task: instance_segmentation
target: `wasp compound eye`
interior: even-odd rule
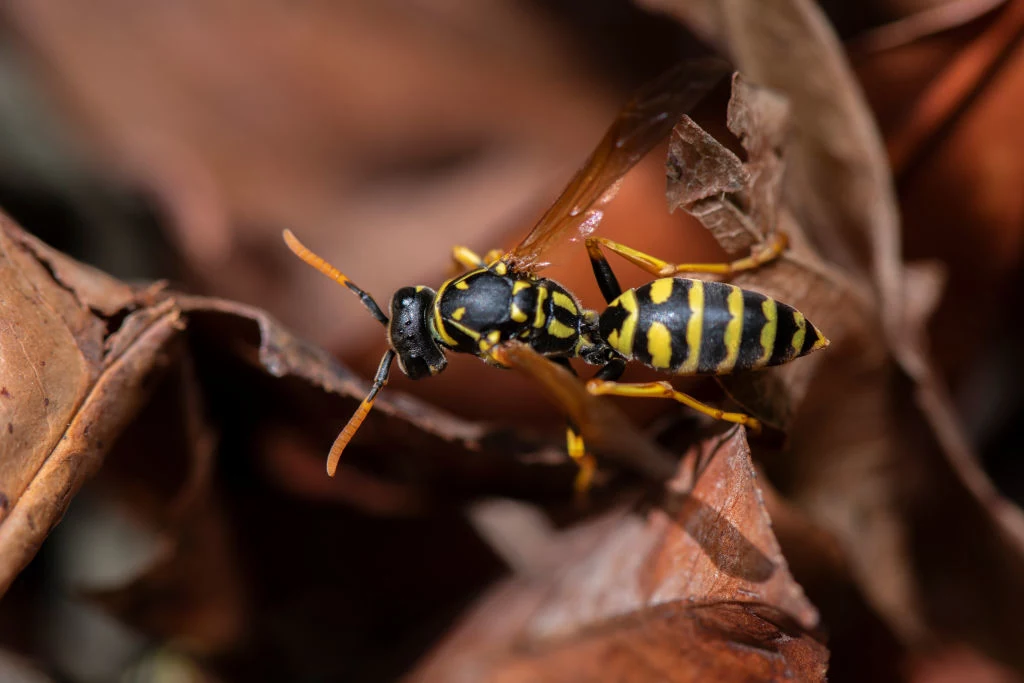
[[[391,346],[397,353],[401,371],[412,379],[419,379],[437,374],[445,369],[447,361],[443,351],[432,335],[427,317],[432,313],[435,291],[425,287],[404,287],[395,292],[391,302],[391,320],[388,327],[388,335]]]

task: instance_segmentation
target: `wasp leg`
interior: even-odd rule
[[[472,250],[464,246],[454,246],[452,250],[453,260],[459,265],[468,270],[485,267],[501,258],[503,252],[498,249],[489,250],[482,258]]]
[[[666,398],[675,400],[697,411],[716,419],[744,425],[755,432],[760,432],[761,424],[759,420],[743,413],[727,412],[707,405],[682,392],[675,390],[669,382],[634,383],[620,383],[596,378],[589,381],[586,388],[592,395],[611,395],[633,397]]]
[[[585,495],[592,485],[593,476],[596,471],[596,460],[586,449],[584,440],[577,425],[570,419],[567,424],[566,435],[567,452],[579,468],[574,484],[574,488],[578,495]],[[555,358],[551,360],[570,371],[574,376],[579,376],[567,358]]]
[[[622,289],[616,277],[599,246],[597,240],[588,238],[585,242],[595,277],[606,302],[610,304],[622,294]]]
[[[593,455],[586,451],[584,440],[579,433],[578,426],[569,420],[567,428],[567,451],[580,468],[575,483],[575,489],[578,495],[585,495],[591,486],[597,463]],[[627,363],[622,359],[614,359],[597,371],[594,381],[608,382],[619,378],[624,372]],[[570,370],[575,375],[577,374],[567,359],[554,359],[557,363]]]
[[[486,265],[479,255],[465,246],[454,246],[452,250],[452,255],[455,263],[467,269],[472,269],[484,267]]]
[[[579,468],[574,484],[574,489],[578,495],[585,495],[590,489],[596,469],[596,459],[586,451],[585,443],[582,437],[577,431],[575,424],[570,421],[567,427],[566,433],[567,451],[569,455],[577,464]]]
[[[603,237],[592,237],[585,240],[593,262],[595,253],[600,253],[598,245],[604,246],[644,270],[656,276],[665,277],[680,273],[703,273],[723,275],[729,275],[757,268],[778,258],[785,250],[788,240],[784,233],[775,233],[768,241],[755,247],[749,256],[729,262],[721,263],[707,263],[673,264],[636,250]],[[595,261],[595,273],[598,266]]]

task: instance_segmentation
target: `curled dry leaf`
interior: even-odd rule
[[[555,556],[548,565],[561,569],[531,577],[514,579],[492,591],[409,680],[421,683],[432,681],[662,680],[677,681],[791,679],[805,681],[824,680],[827,649],[809,634],[817,623],[817,613],[791,576],[773,533],[757,482],[742,428],[702,441],[687,454],[665,498],[656,505],[640,505],[613,512],[589,524],[559,534],[546,545]]]
[[[871,323],[870,292],[856,286],[840,272],[822,262],[807,243],[801,228],[782,204],[781,189],[785,166],[783,153],[788,127],[788,105],[778,94],[748,83],[739,73],[733,77],[733,94],[728,107],[728,125],[749,154],[745,163],[687,118],[674,129],[667,164],[669,171],[667,193],[670,211],[680,208],[697,217],[730,254],[760,248],[777,230],[785,233],[793,245],[779,259],[754,271],[737,274],[732,282],[795,306],[829,337],[833,345],[828,354],[838,354],[854,338],[870,338]],[[789,427],[794,414],[816,370],[827,354],[818,354],[772,370],[722,377],[719,382],[740,404],[767,423],[784,430]],[[706,172],[708,168],[728,171],[728,184]]]
[[[899,216],[882,142],[838,41],[819,6],[809,0],[789,0],[771,3],[748,0],[682,2],[678,0],[640,0],[638,4],[673,16],[686,23],[720,47],[750,81],[784,94],[790,102],[793,129],[785,150],[788,168],[783,195],[791,212],[821,254],[873,288],[880,300],[881,314],[889,340],[899,340],[902,328],[902,268],[899,249]]]
[[[117,435],[133,418],[148,394],[153,379],[167,364],[166,344],[178,331],[179,313],[169,304],[134,310],[141,296],[119,282],[61,256],[21,231],[5,218],[0,218],[0,308],[0,413],[3,429],[0,445],[0,591],[5,589],[35,553],[85,479],[96,471]]]
[[[323,351],[297,339],[261,310],[229,301],[136,290],[61,255],[5,220],[3,227],[4,326],[0,402],[4,425],[0,542],[10,543],[1,584],[6,585],[34,553],[85,478],[96,470],[108,449],[147,402],[148,392],[157,384],[155,375],[176,359],[170,344],[189,318],[201,329],[231,330],[219,343],[274,377],[295,377],[328,393],[359,400],[368,386]],[[461,420],[393,391],[378,401],[377,417],[371,418],[367,434],[374,433],[373,424],[397,418],[433,439],[445,442],[450,462],[462,460],[468,480],[490,469],[491,482],[516,479],[501,463],[526,471],[536,465],[564,472],[550,486],[569,486],[572,469],[562,456],[544,448],[540,440],[502,438],[504,433]],[[486,446],[496,453],[497,468],[482,463],[479,453]],[[449,473],[437,471],[424,485],[446,478]],[[348,408],[337,410],[339,425]],[[179,501],[172,508],[189,506]]]
[[[667,197],[670,211],[682,208],[699,219],[728,253],[733,254],[747,250],[775,232],[784,167],[782,155],[789,125],[789,108],[786,99],[764,88],[757,88],[736,72],[732,83],[733,95],[729,100],[727,126],[740,140],[750,156],[745,163],[686,116],[673,130],[669,148]]]
[[[791,447],[786,460],[774,459],[768,472],[784,492],[840,540],[856,578],[875,608],[909,646],[926,647],[941,639],[961,639],[1024,670],[1018,643],[1024,638],[1017,614],[1024,586],[1024,517],[1017,508],[1000,498],[973,458],[922,345],[927,302],[938,300],[936,277],[922,278],[899,262],[894,202],[881,146],[833,38],[810,3],[798,0],[780,3],[663,3],[659,5],[688,18],[700,14],[701,26],[726,45],[748,77],[781,90],[792,102],[794,141],[785,146],[788,171],[778,217],[780,229],[796,237],[793,252],[767,268],[735,278],[737,284],[767,292],[802,309],[834,342],[828,353],[759,378],[758,382],[781,384],[791,404],[807,391],[800,412],[758,401],[779,394],[777,388],[751,388],[746,378],[728,382],[729,391],[742,403],[768,412],[783,425],[791,417]],[[823,255],[851,269],[852,276],[822,264],[800,238],[802,227]],[[731,214],[719,210],[707,226],[722,234],[720,216]],[[954,547],[971,562],[956,562],[947,550]],[[766,158],[749,145],[750,164]],[[747,225],[728,234],[751,234]],[[786,272],[794,267],[804,272],[797,278]],[[813,382],[805,373],[815,364]]]
[[[309,554],[304,583],[286,594],[296,601],[332,585],[331,614],[312,621],[348,629],[377,617],[380,603],[405,616],[412,648],[422,637],[417,620],[432,621],[498,571],[493,556],[454,513],[423,509],[432,499],[492,495],[565,500],[576,470],[564,455],[541,439],[458,420],[395,391],[384,396],[339,483],[324,476],[322,456],[334,434],[368,387],[324,352],[291,335],[262,310],[220,300],[178,295],[158,289],[135,290],[53,251],[6,221],[0,231],[3,326],[0,330],[0,408],[4,417],[0,481],[5,503],[0,529],[3,590],[32,557],[85,479],[101,470],[95,486],[152,536],[154,551],[116,568],[117,581],[83,583],[75,587],[132,625],[164,638],[185,639],[207,655],[232,653],[250,638],[262,636],[284,597],[278,585],[273,602],[250,595],[279,577],[269,567]],[[441,579],[427,591],[416,576],[391,577],[374,584],[373,563],[350,563],[322,543],[322,526],[333,524],[332,537],[393,568],[419,554]],[[258,500],[251,499],[252,485],[228,495],[214,477],[214,454],[230,456],[260,470]],[[260,451],[261,437],[282,424],[291,429],[285,461]],[[362,506],[379,515],[420,515],[404,527],[370,519],[351,508]],[[383,646],[370,634],[356,650],[336,653],[346,666],[361,662],[367,648]],[[299,647],[323,649],[311,621]],[[327,511],[296,503],[305,499],[347,503]],[[409,537],[399,543],[378,544],[383,528]],[[459,570],[445,564],[451,556],[461,557]],[[310,463],[315,476],[303,479],[304,463]],[[389,490],[384,502],[365,496]],[[279,546],[267,556],[269,538]]]
[[[370,385],[340,363],[325,351],[295,336],[262,309],[231,301],[207,297],[175,295],[174,300],[184,311],[201,320],[219,318],[257,328],[256,343],[250,346],[251,335],[235,331],[240,338],[232,341],[236,352],[259,364],[273,377],[297,377],[332,394],[362,399]],[[407,401],[404,396],[384,394],[375,405],[378,412],[407,419],[423,430],[465,445],[478,445],[486,430],[481,426],[461,421],[431,406],[415,401]]]
[[[511,434],[506,428],[465,421],[422,401],[390,389],[379,396],[356,441],[347,452],[335,480],[325,478],[320,460],[313,479],[292,480],[305,494],[345,501],[380,514],[412,514],[443,490],[458,497],[482,494],[539,497],[570,491],[574,468],[565,454],[538,435],[527,432]],[[249,387],[251,370],[285,381],[272,387],[253,387],[265,400],[256,409],[309,431],[305,439],[319,459],[369,388],[369,382],[359,377],[323,350],[293,335],[263,310],[240,303],[206,297],[174,295],[175,302],[187,314],[196,336],[213,357],[207,372],[241,361],[244,365],[220,381]],[[370,465],[372,470],[389,472],[393,481],[404,488],[389,490],[381,477],[369,475],[361,465]],[[394,505],[380,507],[381,500],[363,500],[363,493],[372,489]],[[225,398],[238,396],[237,390],[228,392]],[[397,429],[395,420],[405,425]]]
[[[667,166],[668,185],[666,194],[671,212],[680,206],[699,219],[714,235],[723,248],[730,254],[739,253],[764,237],[742,216],[740,208],[733,203],[732,199],[749,185],[749,175],[743,163],[688,117],[684,117],[671,133]]]
[[[995,381],[996,375],[1013,375],[1018,343],[1006,336],[1020,338],[1016,321],[1003,315],[1007,303],[1019,296],[1024,242],[1018,189],[1024,165],[1018,153],[1024,136],[1015,119],[1024,92],[1018,36],[1024,28],[1024,4],[1006,1],[997,11],[962,29],[936,35],[899,49],[859,57],[857,67],[884,131],[901,199],[905,250],[916,257],[942,260],[950,282],[935,316],[928,322],[932,363],[956,392],[966,391],[981,375],[994,377],[987,391],[960,398],[958,409],[977,441],[985,440],[984,431],[1001,413],[1022,400],[1017,383]]]

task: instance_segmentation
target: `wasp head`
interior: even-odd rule
[[[388,337],[391,345],[398,355],[398,360],[401,371],[413,380],[435,375],[444,370],[447,364],[446,356],[432,334],[428,318],[432,314],[435,291],[425,287],[405,287],[396,291],[391,301],[391,317],[388,326]]]

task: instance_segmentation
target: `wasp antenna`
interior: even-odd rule
[[[283,238],[286,244],[293,253],[306,263],[328,277],[351,290],[359,297],[363,304],[374,317],[385,326],[388,324],[388,319],[372,296],[354,284],[350,279],[329,263],[302,244],[290,230],[286,229],[283,232]]]
[[[334,477],[343,451],[355,434],[371,410],[379,392],[387,383],[392,363],[396,355],[395,350],[389,349],[384,355],[377,371],[374,381],[368,394],[335,440],[330,450],[327,462],[327,472],[329,476]]]

